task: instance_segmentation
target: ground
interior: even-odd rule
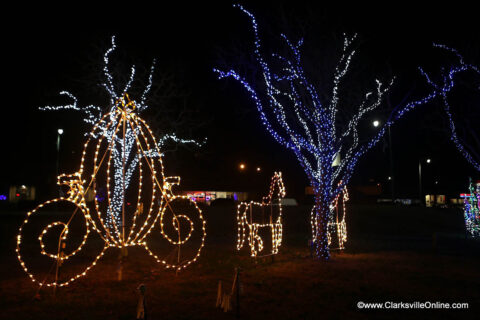
[[[1,261],[0,270],[0,319],[135,319],[137,302],[137,288],[140,283],[146,284],[146,300],[149,319],[232,319],[236,317],[235,310],[225,313],[215,307],[218,283],[221,279],[225,287],[231,287],[235,267],[240,267],[241,289],[239,319],[383,319],[412,318],[421,319],[454,318],[459,319],[478,318],[480,307],[480,244],[466,237],[461,210],[361,205],[350,205],[348,209],[348,240],[345,252],[333,251],[331,260],[327,262],[313,261],[307,245],[309,233],[309,206],[289,207],[284,214],[284,241],[279,253],[272,261],[271,257],[253,260],[246,248],[236,252],[235,208],[227,206],[205,209],[208,233],[205,248],[198,262],[179,274],[162,268],[140,249],[130,249],[125,263],[124,280],[118,282],[116,272],[118,252],[112,249],[87,276],[67,287],[58,289],[54,295],[52,289],[38,287],[30,281],[21,268],[15,256],[15,235],[23,217],[22,213],[10,210],[0,212]],[[469,302],[469,310],[358,310],[358,301],[369,302]]]

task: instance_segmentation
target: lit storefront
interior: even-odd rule
[[[248,194],[247,192],[222,191],[185,191],[182,193],[189,198],[197,202],[201,203],[205,203],[209,205],[211,202],[217,199],[231,199],[234,201],[243,201],[247,200]]]

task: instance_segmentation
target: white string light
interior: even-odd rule
[[[126,139],[120,138],[114,132],[116,125],[114,124],[105,131],[101,130],[89,133],[95,138],[99,138],[99,134],[103,135],[108,139],[115,137],[112,150],[114,162],[113,167],[114,179],[110,182],[113,186],[109,199],[111,206],[105,222],[109,225],[121,224],[121,217],[118,216],[119,208],[124,203],[123,194],[124,185],[128,189],[133,174],[138,168],[138,158],[132,151],[135,145],[135,136],[139,132],[134,132],[130,127],[126,128]],[[93,125],[101,121],[100,128],[104,128],[106,123],[103,119],[103,112],[110,113],[111,116],[115,115],[114,111],[116,102],[124,96],[131,87],[135,77],[135,66],[131,67],[130,75],[126,84],[120,92],[115,89],[113,76],[110,71],[110,56],[116,50],[115,35],[112,38],[112,46],[108,49],[104,55],[104,65],[103,70],[105,81],[102,85],[108,93],[110,98],[110,107],[104,108],[97,106],[91,105],[84,107],[78,106],[78,100],[74,95],[66,91],[60,92],[60,95],[64,95],[68,97],[72,100],[71,104],[59,106],[48,106],[38,108],[46,111],[65,110],[74,110],[82,112],[84,115],[83,120],[87,123]],[[163,148],[167,141],[172,141],[177,144],[191,144],[201,148],[206,142],[206,138],[202,141],[197,141],[193,139],[184,139],[177,137],[175,133],[160,136],[158,148]],[[136,110],[140,113],[148,108],[146,104],[146,98],[152,86],[152,82],[155,65],[155,59],[151,66],[148,78],[148,83],[141,96],[140,101],[135,101]],[[157,154],[153,148],[152,150],[148,150],[150,156],[155,157],[159,157],[163,154]],[[123,165],[123,152],[125,152],[126,166],[125,175]]]

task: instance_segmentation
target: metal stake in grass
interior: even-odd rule
[[[137,289],[139,292],[139,298],[137,306],[137,312],[136,319],[139,320],[146,320],[147,318],[147,313],[145,296],[146,288],[145,284],[140,284]]]
[[[236,286],[236,318],[238,319],[240,316],[240,277],[239,279],[240,271],[238,267],[236,269],[235,267],[236,276],[235,274]],[[235,287],[235,283],[234,281],[234,285]]]
[[[65,227],[59,237],[58,247],[57,254],[56,265],[55,280],[55,284],[53,292],[54,298],[56,295],[56,288],[58,283],[58,279],[61,265],[63,260],[62,260],[64,256],[64,250],[66,246],[66,242],[62,241],[66,228],[65,230]]]
[[[223,293],[222,286],[222,282],[220,279],[218,285],[217,293],[216,308],[221,307],[222,303]]]

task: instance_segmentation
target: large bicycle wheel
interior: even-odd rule
[[[80,205],[64,198],[60,198],[45,202],[29,212],[19,229],[16,250],[18,259],[23,269],[33,281],[41,286],[64,286],[84,275],[96,262],[103,254],[105,245],[101,242],[96,244],[101,253],[93,257],[92,252],[100,252],[96,249],[87,253],[85,249],[90,233],[90,226],[84,210]]]

